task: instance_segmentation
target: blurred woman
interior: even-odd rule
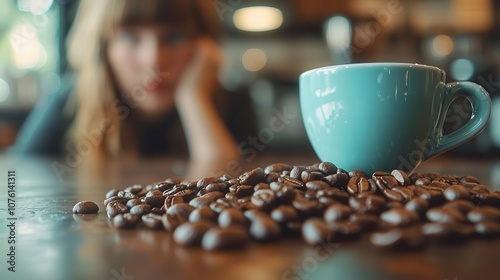
[[[74,82],[59,94],[52,95],[34,109],[23,128],[14,147],[14,151],[21,154],[51,154],[62,151],[76,157],[103,160],[125,155],[130,156],[172,154],[188,149],[192,161],[207,164],[239,158],[235,141],[216,108],[214,100],[221,89],[217,81],[221,55],[215,42],[218,32],[215,19],[203,12],[214,8],[210,6],[203,8],[207,1],[185,0],[114,0],[110,1],[86,0],[81,2],[69,40],[68,52],[69,64],[74,70]]]

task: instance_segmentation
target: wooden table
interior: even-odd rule
[[[356,241],[334,243],[316,247],[307,246],[302,240],[289,238],[270,244],[251,243],[246,250],[226,252],[205,252],[198,248],[186,248],[176,245],[168,232],[142,229],[132,230],[116,230],[109,225],[102,203],[105,192],[114,187],[123,188],[134,183],[150,183],[183,171],[186,165],[184,159],[159,159],[136,163],[122,163],[101,171],[105,175],[101,177],[89,173],[75,180],[64,178],[60,180],[55,179],[52,165],[56,161],[47,159],[22,159],[0,158],[0,229],[0,279],[51,279],[114,279],[118,280],[169,279],[416,279],[500,279],[500,239],[492,240],[475,239],[459,245],[431,245],[420,251],[408,252],[383,252],[370,245],[366,237]],[[500,159],[470,160],[441,157],[422,165],[418,171],[435,171],[443,174],[472,175],[477,177],[493,189],[500,189]],[[11,234],[8,228],[6,195],[7,173],[11,169],[16,171],[16,256],[15,273],[7,271],[8,251],[7,237]],[[287,162],[293,164],[310,164],[318,160],[313,156],[263,156],[242,165],[247,169],[276,162]],[[92,200],[98,202],[101,208],[99,215],[77,216],[71,213],[73,205],[80,200]]]

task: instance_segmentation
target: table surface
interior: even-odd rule
[[[105,192],[111,188],[123,188],[134,183],[147,184],[184,172],[187,164],[181,159],[158,159],[132,163],[115,164],[110,168],[100,169],[100,175],[89,171],[80,173],[68,168],[60,180],[56,178],[54,169],[61,160],[0,158],[0,201],[0,279],[114,279],[118,280],[149,279],[391,279],[500,279],[500,239],[492,240],[473,239],[463,244],[453,245],[432,244],[422,250],[407,252],[387,252],[374,248],[365,237],[355,241],[344,241],[316,247],[307,246],[301,239],[287,238],[275,243],[260,244],[252,242],[245,251],[205,252],[199,248],[186,248],[175,244],[170,233],[145,229],[127,230],[116,230],[110,226],[102,203]],[[421,165],[417,171],[459,175],[474,175],[492,189],[500,189],[500,159],[467,159],[440,157]],[[7,271],[8,228],[7,211],[7,170],[16,170],[16,273]],[[318,161],[314,156],[263,156],[243,164],[244,170],[277,162],[306,165]],[[80,200],[97,201],[101,209],[98,215],[77,216],[71,213],[73,205]],[[73,173],[85,175],[75,177]]]

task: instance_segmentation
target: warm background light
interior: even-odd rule
[[[443,57],[444,56],[448,56],[453,50],[454,49],[454,45],[453,41],[451,37],[447,35],[441,34],[442,35],[438,35],[433,39],[432,44],[432,50],[435,55]]]
[[[254,72],[261,70],[266,65],[267,59],[266,54],[261,49],[251,48],[253,49],[249,49],[243,54],[242,59],[243,66],[246,70]]]
[[[283,14],[279,9],[271,7],[261,6],[256,6],[254,7],[248,7],[237,10],[234,14],[233,19],[235,25],[238,29],[246,31],[257,32],[267,31],[276,29],[280,27],[283,23]]]

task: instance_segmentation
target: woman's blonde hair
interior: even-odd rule
[[[219,32],[216,18],[210,1],[196,0],[150,0],[146,1],[138,0],[82,0],[68,41],[68,61],[77,76],[73,94],[76,101],[76,108],[75,121],[71,130],[70,135],[74,148],[80,154],[91,154],[100,158],[109,158],[119,155],[123,148],[127,149],[131,146],[128,135],[131,129],[130,121],[121,117],[124,110],[130,110],[126,102],[123,102],[113,78],[106,56],[106,46],[116,27],[121,26],[147,24],[163,24],[172,25],[195,24],[200,34],[216,38]]]

